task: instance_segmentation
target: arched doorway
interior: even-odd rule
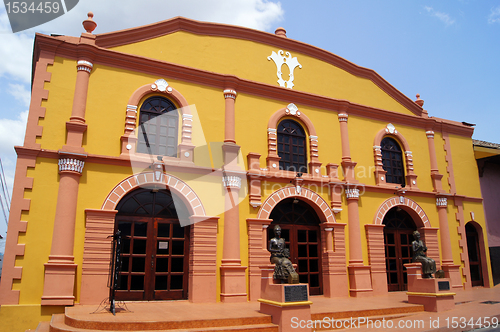
[[[469,263],[470,274],[471,282],[472,286],[483,286],[481,259],[479,243],[479,238],[477,230],[475,226],[470,222],[465,225]]]
[[[180,227],[177,210],[185,208],[175,204],[170,190],[137,189],[126,195],[117,206],[118,213],[115,218],[115,231],[120,230],[123,237],[122,244],[122,261],[118,289],[115,294],[117,300],[168,300],[187,299],[188,295],[189,234],[189,227]]]
[[[282,229],[281,237],[285,239],[286,246],[290,249],[290,259],[293,264],[297,264],[297,270],[300,282],[309,284],[310,295],[323,295],[322,282],[321,251],[321,245],[320,220],[313,208],[303,201],[297,198],[287,198],[276,205],[269,216],[273,221],[268,228],[268,241],[274,236],[273,231],[274,225],[279,225]]]
[[[394,207],[386,213],[383,222],[384,226],[384,236],[385,258],[387,277],[388,291],[402,291],[407,290],[407,274],[404,264],[411,263],[413,254],[412,249],[413,233],[417,228],[410,214],[400,207]]]

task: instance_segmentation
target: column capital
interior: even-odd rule
[[[445,197],[436,197],[436,206],[439,207],[447,207],[447,198]]]
[[[232,99],[236,99],[237,93],[234,89],[226,89],[223,91],[225,99],[231,98]]]
[[[347,122],[348,120],[348,114],[346,113],[342,113],[344,112],[338,114],[339,123],[340,122]]]
[[[345,190],[346,198],[349,199],[354,199],[358,200],[359,198],[359,189],[355,188],[348,188]]]
[[[80,71],[85,71],[89,73],[90,74],[93,68],[93,64],[91,62],[84,60],[79,60],[77,63],[77,70]]]
[[[425,132],[427,133],[426,134],[427,138],[434,138],[434,133],[435,135],[434,131],[430,130],[429,130]]]
[[[74,173],[75,172],[81,175],[83,171],[83,169],[85,162],[81,160],[74,158],[60,158],[58,162],[59,170],[60,174],[62,172],[70,172]]]
[[[241,188],[241,178],[237,176],[231,175],[229,176],[223,176],[222,179],[223,184],[226,188],[239,189]]]

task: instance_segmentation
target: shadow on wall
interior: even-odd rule
[[[500,283],[500,247],[491,247],[489,248],[490,252],[490,257],[492,272],[494,285],[496,285]]]

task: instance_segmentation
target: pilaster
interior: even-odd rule
[[[73,305],[75,297],[74,292],[77,265],[74,261],[73,250],[74,244],[75,228],[79,183],[83,170],[87,154],[82,146],[84,133],[87,128],[85,121],[85,116],[89,79],[93,66],[89,58],[80,58],[77,63],[77,75],[73,100],[72,113],[70,118],[66,125],[67,134],[66,143],[59,152],[60,156],[58,164],[59,170],[59,185],[53,231],[51,250],[48,261],[45,265],[44,289],[41,301],[41,305]],[[97,24],[92,20],[93,14],[89,12],[88,19],[82,23],[87,31],[79,40],[83,43],[91,44],[96,41],[91,33],[95,28]]]
[[[347,200],[348,210],[349,243],[349,264],[348,268],[349,274],[349,289],[351,297],[358,297],[371,296],[373,291],[371,277],[370,266],[365,266],[363,262],[359,215],[359,189],[351,187],[347,187],[345,191]]]
[[[441,182],[443,175],[439,173],[434,140],[434,131],[428,130],[426,133],[428,144],[429,153],[431,168],[431,176],[433,184],[434,191],[440,193],[445,192],[442,188],[442,182]]]
[[[346,224],[335,223],[331,222],[321,223],[321,236],[323,251],[322,255],[323,273],[323,293],[325,297],[349,297],[349,283],[347,275],[345,239],[345,228]]]
[[[442,258],[441,268],[445,273],[445,278],[450,278],[451,282],[451,287],[455,290],[459,290],[463,289],[460,272],[460,265],[455,265],[453,259],[448,219],[447,206],[448,202],[446,197],[438,196],[436,199],[436,205],[438,210],[439,224],[439,229],[441,246]]]
[[[245,272],[247,267],[241,265],[240,247],[239,216],[239,192],[241,188],[241,179],[242,173],[237,164],[237,158],[240,147],[230,141],[226,141],[222,146],[224,161],[224,168],[222,180],[225,191],[224,233],[223,238],[223,250],[220,270],[221,280],[221,302],[247,302],[247,297],[246,277]]]

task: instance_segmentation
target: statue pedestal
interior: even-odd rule
[[[257,300],[260,302],[260,312],[271,315],[273,323],[279,325],[279,331],[311,331],[311,328],[300,328],[300,322],[306,322],[302,324],[304,327],[311,318],[310,306],[312,303],[309,299],[309,284],[288,284],[274,283],[273,275],[274,269],[274,265],[261,266],[261,298]]]
[[[412,263],[403,265],[407,268],[408,291],[407,294],[409,303],[424,305],[424,310],[426,311],[439,312],[453,309],[455,305],[454,300],[455,293],[450,291],[451,289],[451,280],[448,278],[422,278],[421,267],[421,263]]]

